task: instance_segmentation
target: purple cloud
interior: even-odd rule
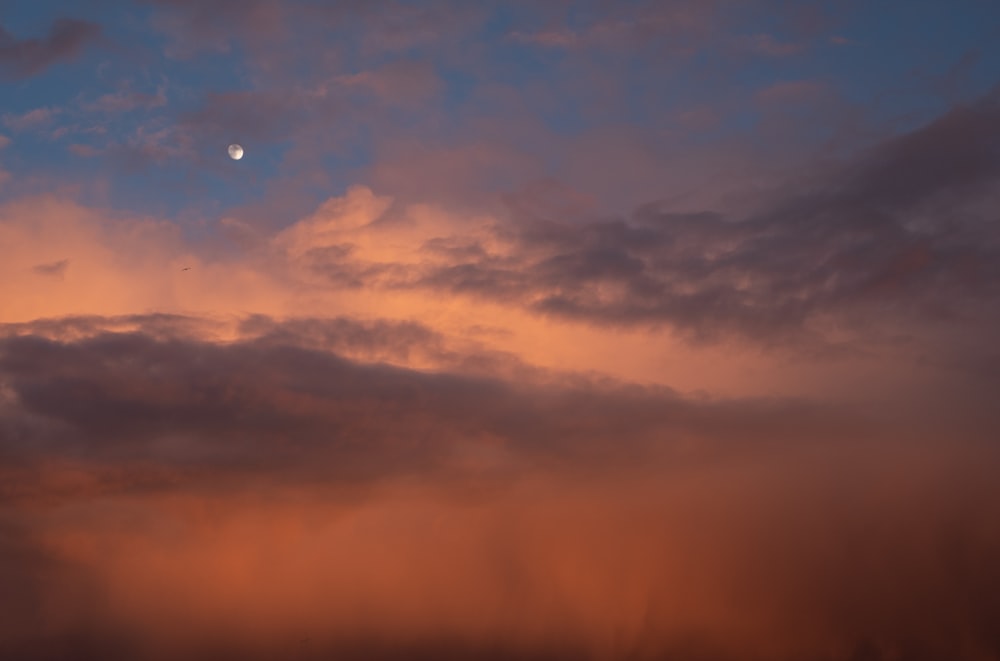
[[[30,38],[18,39],[7,31],[0,24],[0,74],[16,79],[29,77],[39,73],[59,62],[71,61],[81,54],[87,46],[96,43],[101,35],[101,29],[99,25],[88,21],[63,18],[54,21],[47,35],[42,38]]]

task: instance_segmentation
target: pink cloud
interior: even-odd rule
[[[442,84],[430,63],[406,60],[390,63],[378,69],[339,76],[334,79],[335,83],[350,88],[359,88],[367,90],[376,95],[380,100],[393,104],[406,104],[425,103],[441,90]],[[325,86],[324,91],[328,93],[329,88]]]
[[[151,109],[166,106],[167,100],[164,92],[161,88],[156,94],[151,94],[124,89],[103,95],[93,101],[83,104],[83,109],[91,112],[118,113],[126,112],[137,109]]]
[[[19,115],[11,114],[5,114],[2,119],[5,125],[9,128],[15,131],[21,131],[33,129],[51,122],[53,118],[61,112],[60,108],[44,107],[39,107]]]
[[[100,155],[103,151],[92,146],[84,144],[70,144],[67,148],[68,151],[74,155],[86,158],[91,158]]]
[[[769,34],[761,33],[746,38],[743,42],[744,49],[757,54],[774,57],[785,57],[797,54],[804,50],[804,45],[797,43],[780,41]]]
[[[226,52],[232,47],[232,42],[238,40],[250,49],[266,47],[286,35],[285,13],[280,4],[270,0],[247,0],[236,2],[221,0],[208,5],[190,0],[148,0],[157,10],[152,19],[153,28],[171,38],[166,50],[167,57],[187,59],[204,50]]]
[[[565,28],[556,30],[547,30],[535,32],[527,32],[515,31],[510,34],[510,38],[525,43],[529,43],[547,47],[555,47],[568,48],[578,43],[579,37],[576,33],[568,29]]]
[[[675,119],[679,125],[685,129],[694,130],[708,130],[717,126],[721,120],[720,114],[718,110],[708,105],[688,109],[680,112],[675,115]]]
[[[97,42],[101,34],[101,27],[94,23],[77,19],[61,18],[54,20],[46,36],[42,38],[30,38],[18,39],[8,32],[0,24],[0,73],[15,78],[23,78],[38,74],[56,63],[75,59],[88,46]]]

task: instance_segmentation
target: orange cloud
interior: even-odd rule
[[[940,462],[940,452],[922,453],[891,444],[876,452],[870,447],[764,457],[631,475],[627,479],[591,476],[585,480],[526,472],[512,482],[480,492],[453,491],[447,483],[399,482],[360,492],[302,488],[252,494],[251,482],[234,493],[141,495],[36,512],[37,548],[65,564],[66,585],[79,594],[100,585],[101,601],[73,604],[66,590],[43,592],[43,609],[72,630],[112,632],[102,641],[120,641],[127,655],[158,660],[215,648],[250,658],[274,658],[293,650],[310,658],[363,646],[370,658],[459,658],[493,654],[501,658],[651,659],[673,654],[729,659],[858,658],[863,653],[931,658],[948,650],[962,658],[987,658],[996,649],[988,615],[996,605],[989,588],[1000,580],[991,559],[1000,549],[995,527],[997,495],[985,468],[973,469],[973,456]],[[41,650],[59,649],[59,638],[41,642]]]

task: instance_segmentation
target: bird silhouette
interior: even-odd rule
[[[191,270],[191,267],[185,267],[180,270],[183,271]]]

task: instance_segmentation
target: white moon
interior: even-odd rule
[[[242,147],[238,144],[231,144],[228,148],[228,153],[231,159],[235,160],[239,160],[243,157],[244,151]]]

